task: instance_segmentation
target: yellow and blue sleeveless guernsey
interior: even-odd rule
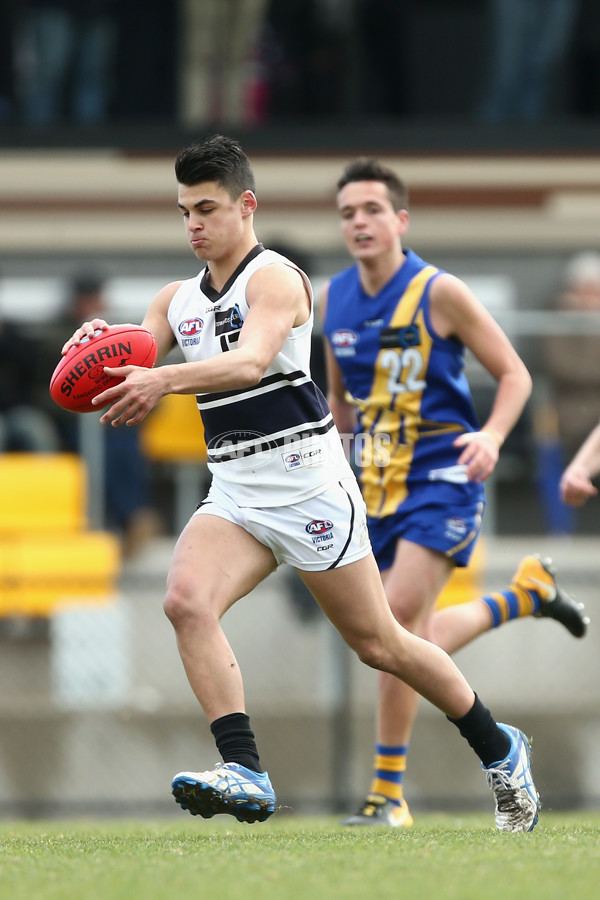
[[[411,250],[406,250],[404,264],[375,297],[368,296],[361,286],[357,265],[338,273],[330,281],[324,331],[342,372],[346,390],[357,409],[358,425],[355,437],[355,457],[368,513],[371,538],[380,569],[390,566],[398,537],[404,537],[447,554],[458,565],[466,565],[481,525],[484,502],[483,486],[467,480],[465,467],[456,464],[460,451],[452,445],[459,433],[480,430],[464,370],[464,345],[454,338],[444,339],[433,330],[430,317],[430,287],[440,270],[426,263]]]

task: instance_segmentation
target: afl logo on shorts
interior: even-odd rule
[[[307,533],[313,536],[321,535],[330,531],[334,527],[332,522],[328,520],[314,520],[304,527]]]
[[[178,327],[180,334],[185,337],[189,337],[200,334],[203,328],[203,320],[196,318],[188,319],[181,322]]]

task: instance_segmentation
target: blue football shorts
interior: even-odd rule
[[[481,530],[485,503],[481,500],[474,500],[469,503],[448,505],[430,502],[421,506],[403,510],[401,506],[394,514],[381,518],[368,517],[368,527],[374,554],[380,571],[388,570],[393,562],[398,540],[402,538],[439,552],[452,559],[456,566],[461,567],[467,566]]]

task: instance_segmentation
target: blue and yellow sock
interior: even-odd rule
[[[481,598],[490,610],[492,617],[492,627],[497,627],[514,619],[535,614],[539,611],[540,603],[540,596],[536,591],[527,589],[514,584],[509,589],[487,595]]]
[[[374,774],[369,793],[383,795],[396,805],[400,806],[403,799],[403,775],[406,768],[408,745],[399,745],[393,746],[376,744],[376,752],[374,762]]]

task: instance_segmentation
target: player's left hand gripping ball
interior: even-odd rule
[[[155,337],[145,327],[130,324],[120,324],[97,331],[90,337],[71,347],[61,359],[55,369],[50,382],[50,395],[59,406],[73,412],[99,412],[98,406],[92,405],[92,400],[106,390],[120,383],[123,379],[105,374],[104,368],[132,365],[151,368],[156,360],[157,348]]]

